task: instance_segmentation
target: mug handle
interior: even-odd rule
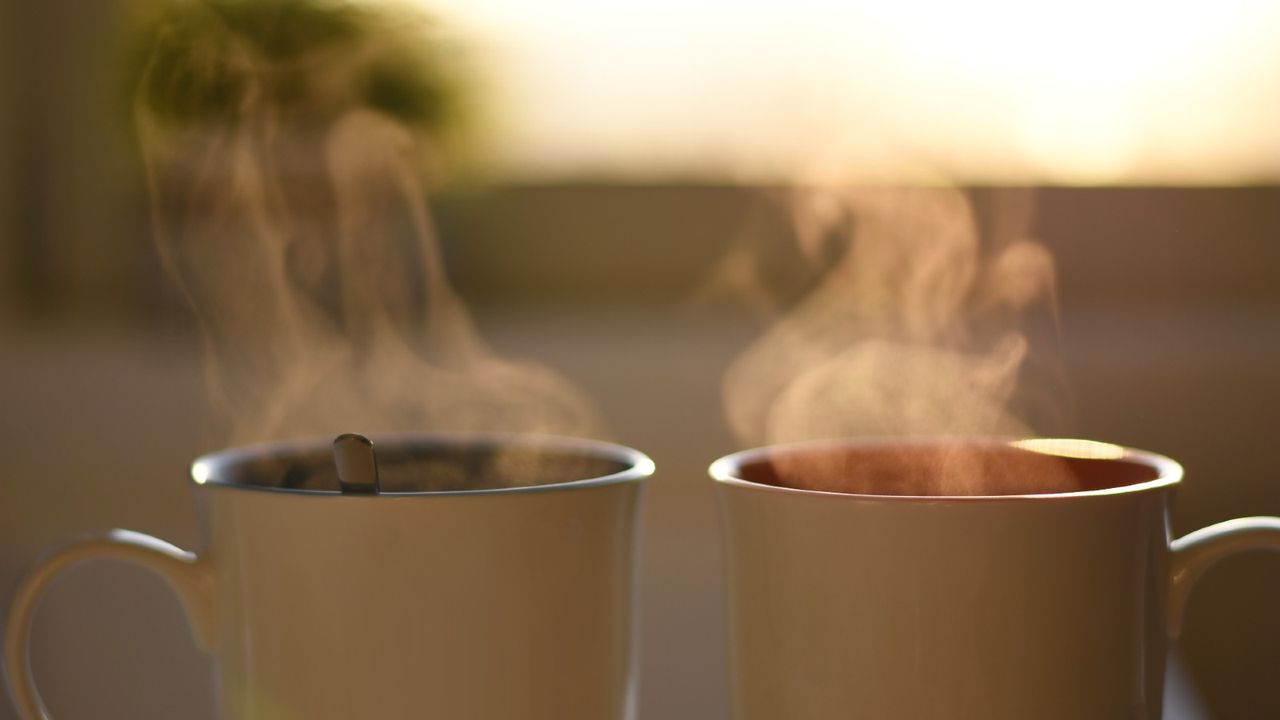
[[[1168,611],[1170,637],[1177,638],[1181,633],[1186,602],[1191,589],[1206,570],[1223,558],[1244,551],[1263,549],[1280,551],[1280,517],[1249,517],[1228,520],[1195,531],[1172,542],[1171,578]]]
[[[197,645],[203,649],[211,649],[214,638],[213,593],[213,575],[207,561],[164,541],[142,533],[117,529],[102,535],[66,546],[40,562],[20,583],[8,615],[4,652],[13,699],[22,720],[50,720],[50,716],[39,695],[32,672],[29,653],[31,620],[41,594],[50,581],[68,567],[87,559],[106,558],[125,560],[147,567],[162,576],[177,593],[187,613]]]

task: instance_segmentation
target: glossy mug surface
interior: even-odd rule
[[[195,491],[205,524],[205,550],[193,555],[149,536],[123,531],[65,548],[45,561],[23,583],[12,607],[5,650],[13,696],[24,718],[45,718],[28,665],[28,625],[42,586],[61,569],[79,560],[104,556],[133,560],[156,570],[174,587],[187,610],[198,645],[215,656],[222,717],[240,720],[349,720],[353,718],[620,719],[634,716],[633,564],[635,520],[642,479],[652,473],[652,463],[639,452],[610,444],[555,438],[430,435],[375,439],[383,493],[378,495],[340,494],[328,442],[278,444],[232,450],[201,458],[192,466]]]
[[[713,463],[726,542],[731,674],[735,717],[741,720],[880,718],[967,720],[1160,719],[1167,643],[1176,635],[1188,590],[1203,570],[1224,555],[1252,548],[1280,549],[1280,519],[1255,517],[1229,521],[1171,541],[1168,504],[1183,470],[1169,458],[1103,443],[1062,440],[866,439],[815,442],[744,451]],[[961,482],[947,474],[969,473]]]

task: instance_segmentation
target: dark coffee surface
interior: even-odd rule
[[[767,459],[743,464],[738,477],[751,482],[793,488],[855,494],[911,496],[989,496],[1060,493],[1110,489],[1154,480],[1158,475],[1156,469],[1136,461],[1123,459],[1086,459],[1042,453],[1000,443],[933,442],[818,448],[778,448]]]
[[[460,442],[454,445],[391,441],[375,443],[380,488],[383,493],[468,491],[556,484],[608,476],[629,469],[629,465],[579,450],[550,446]],[[336,491],[340,488],[330,447],[326,444],[310,446],[283,445],[218,463],[208,481],[222,485],[251,488],[285,490]]]

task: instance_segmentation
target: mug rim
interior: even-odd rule
[[[1183,479],[1183,468],[1178,462],[1164,455],[1105,442],[1076,438],[941,435],[927,436],[870,436],[796,441],[762,446],[739,451],[717,458],[708,468],[708,473],[718,486],[738,487],[799,495],[838,497],[853,501],[921,503],[954,502],[973,503],[1046,501],[1135,494],[1174,487]],[[770,484],[743,479],[738,471],[747,463],[758,462],[779,451],[798,452],[829,449],[927,445],[947,442],[1012,447],[1056,457],[1124,461],[1152,468],[1158,473],[1153,480],[1093,490],[1047,493],[1027,493],[996,495],[901,495],[854,493],[799,488]],[[1097,450],[1096,455],[1070,454],[1072,448]]]
[[[655,472],[655,464],[645,453],[630,447],[600,440],[529,433],[469,432],[374,433],[369,436],[375,443],[420,443],[427,446],[455,445],[474,448],[512,446],[577,452],[623,465],[623,470],[605,475],[551,483],[507,487],[433,491],[391,491],[372,494],[356,494],[327,489],[292,488],[239,484],[218,479],[218,470],[227,466],[292,451],[301,453],[323,451],[334,441],[329,436],[263,442],[231,447],[198,456],[189,465],[189,480],[198,488],[220,488],[238,491],[358,499],[397,497],[477,496],[482,495],[531,493],[613,485],[644,480]]]

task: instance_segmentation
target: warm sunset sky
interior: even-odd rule
[[[1008,0],[846,2],[722,0],[416,0],[450,19],[451,27],[476,45],[485,63],[495,122],[494,164],[511,173],[534,175],[624,174],[634,176],[850,177],[856,179],[952,179],[997,181],[1211,183],[1280,178],[1280,3],[1257,0],[1077,0],[1057,3]]]

